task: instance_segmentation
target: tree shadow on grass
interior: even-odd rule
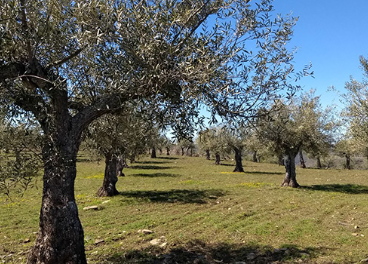
[[[134,165],[129,167],[131,169],[138,169],[153,170],[170,169],[173,167],[164,166],[148,165]]]
[[[221,163],[218,165],[223,166],[229,166],[233,167],[236,165],[234,164],[225,164]]]
[[[175,157],[158,157],[157,159],[171,160],[176,160],[180,158]]]
[[[150,174],[141,173],[137,174],[132,174],[128,176],[139,177],[153,177],[151,178],[158,177],[177,177],[181,176],[179,174],[165,173],[152,173]]]
[[[135,161],[134,164],[165,164],[170,163],[169,161]]]
[[[171,248],[168,252],[167,250],[152,246],[142,250],[135,250],[127,252],[118,252],[106,259],[106,263],[111,263],[115,264],[122,263],[159,264],[176,264],[199,263],[203,264],[222,263],[255,263],[259,264],[268,263],[281,263],[288,262],[309,263],[318,256],[323,254],[328,250],[325,248],[317,248],[311,247],[305,248],[301,248],[295,245],[286,245],[279,249],[269,246],[234,244],[221,243],[219,244],[207,244],[199,240],[195,240],[184,246]]]
[[[338,192],[350,194],[368,194],[368,186],[353,184],[322,184],[324,185],[320,185],[304,186],[300,188],[311,190],[319,191],[334,192]]]
[[[256,171],[245,171],[245,173],[254,174],[258,174],[273,175],[283,175],[286,173],[282,172],[272,172]]]
[[[220,190],[189,190],[183,189],[185,190],[173,189],[175,190],[159,191],[130,191],[120,192],[120,195],[126,197],[140,199],[147,199],[152,202],[163,203],[173,203],[177,202],[182,203],[193,203],[202,204],[206,203],[211,199],[215,199],[220,196],[224,196],[224,192]]]

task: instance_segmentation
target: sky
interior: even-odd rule
[[[304,77],[299,83],[305,92],[311,89],[316,89],[316,95],[320,95],[322,105],[326,107],[333,104],[337,104],[338,108],[343,108],[337,93],[344,93],[345,82],[349,81],[351,76],[356,80],[361,81],[363,77],[363,72],[360,67],[359,56],[368,57],[368,20],[366,16],[368,9],[368,0],[336,0],[332,1],[326,0],[274,0],[273,5],[276,13],[284,15],[291,13],[295,17],[300,17],[294,29],[294,34],[290,43],[291,48],[297,47],[297,52],[295,56],[294,63],[296,70],[300,70],[311,62],[314,73],[314,78],[308,77]],[[337,92],[328,92],[330,86],[334,86]]]

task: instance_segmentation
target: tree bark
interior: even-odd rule
[[[317,168],[320,169],[322,168],[320,157],[321,156],[317,156]]]
[[[170,149],[171,148],[167,147],[166,148],[167,155],[170,155]]]
[[[242,163],[242,150],[243,149],[239,148],[234,147],[235,154],[235,158],[236,166],[233,172],[244,172],[243,166]]]
[[[253,157],[252,158],[253,162],[258,162],[257,155],[257,151],[254,151],[253,153]]]
[[[351,159],[349,154],[345,154],[346,162],[346,169],[350,170],[351,168]]]
[[[185,154],[185,148],[183,147],[181,148],[182,152],[182,156],[186,155]]]
[[[76,175],[76,159],[80,141],[80,135],[71,135],[67,136],[68,132],[64,130],[63,133],[53,133],[44,138],[50,138],[43,147],[44,174],[43,179],[43,194],[40,215],[39,232],[34,246],[29,255],[28,264],[62,264],[66,263],[75,264],[87,264],[84,247],[84,235],[78,212],[74,194],[74,186]]]
[[[154,147],[153,146],[151,154],[151,158],[157,158],[156,152],[156,148]]]
[[[126,175],[123,173],[123,169],[126,167],[128,167],[126,160],[126,158],[124,155],[123,157],[119,156],[117,159],[117,176],[119,177],[123,177]]]
[[[301,149],[299,152],[300,160],[300,164],[301,168],[306,168],[305,159],[304,161],[303,152]]]
[[[206,151],[206,159],[209,160],[210,160],[210,151],[208,148]]]
[[[105,155],[105,168],[104,179],[103,184],[97,192],[97,196],[101,197],[110,196],[114,196],[118,194],[120,194],[119,193],[116,188],[116,184],[118,180],[117,173],[117,166],[118,160],[116,156],[111,153],[109,153]]]
[[[217,153],[215,155],[216,160],[215,161],[215,165],[220,165],[220,155],[221,154]]]
[[[286,156],[284,161],[285,163],[286,174],[283,183],[282,182],[281,186],[289,186],[295,188],[300,187],[296,180],[296,169],[295,162],[296,152],[289,151]]]

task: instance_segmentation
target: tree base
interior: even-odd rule
[[[105,188],[101,187],[100,187],[96,194],[99,197],[110,197],[115,196],[119,194],[119,191],[115,190],[117,189],[111,190],[106,190]]]
[[[297,182],[293,181],[287,182],[289,181],[283,181],[283,184],[282,182],[281,187],[286,187],[299,188],[300,186]]]

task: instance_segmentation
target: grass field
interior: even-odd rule
[[[368,257],[368,171],[297,169],[297,181],[304,187],[297,189],[279,187],[284,176],[284,168],[273,164],[245,162],[245,173],[232,173],[234,166],[230,160],[219,167],[201,157],[160,156],[156,159],[144,158],[124,170],[126,177],[120,177],[117,185],[120,195],[112,198],[99,198],[94,195],[102,183],[104,163],[79,162],[76,184],[76,196],[81,220],[84,228],[86,253],[89,263],[356,263]],[[40,178],[36,188],[28,190],[22,198],[15,198],[11,202],[0,196],[0,263],[24,263],[28,251],[34,243],[38,229],[38,221],[42,189]],[[82,210],[90,205],[98,205],[98,210]]]

